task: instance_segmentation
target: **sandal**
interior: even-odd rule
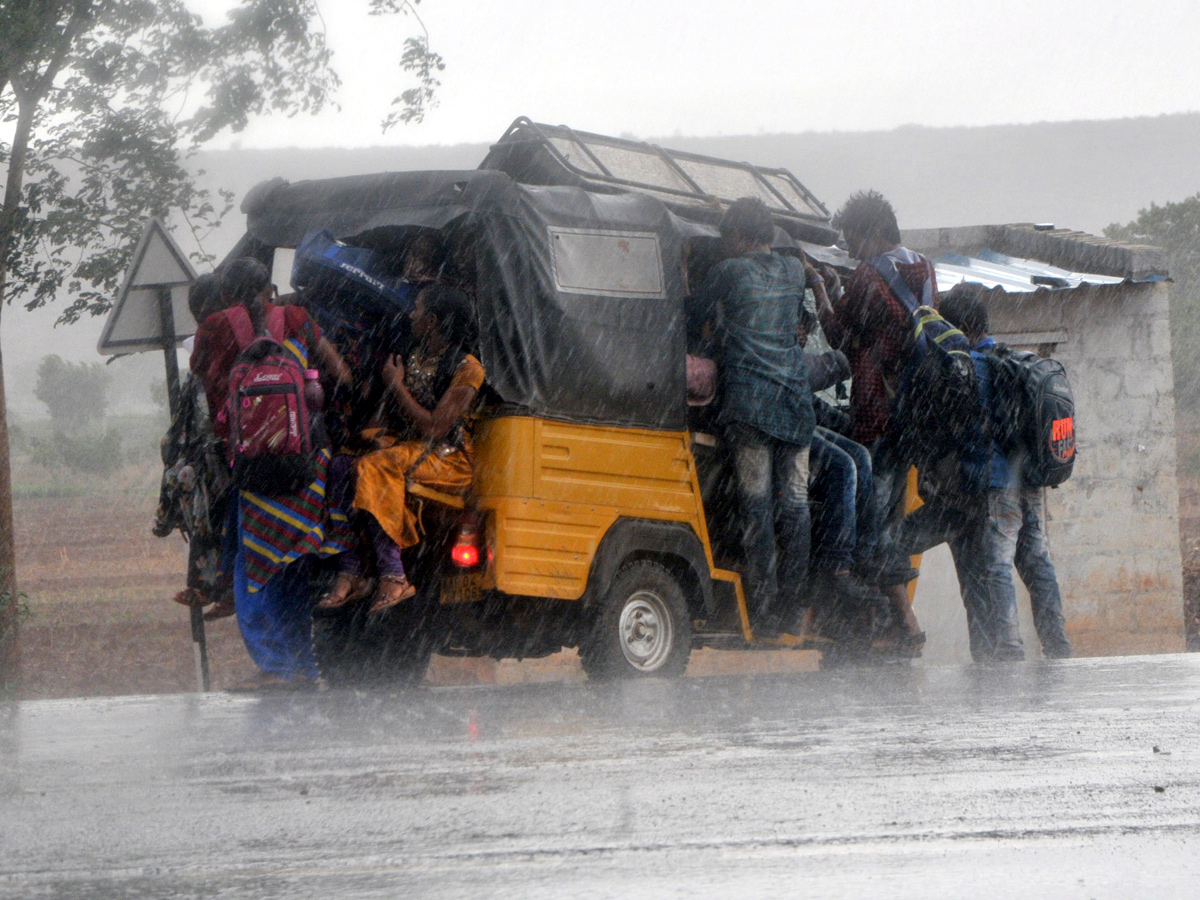
[[[344,572],[339,572],[330,590],[324,594],[315,606],[316,611],[330,611],[339,609],[353,602],[365,599],[369,593],[369,581],[363,577]]]
[[[389,609],[415,596],[416,589],[405,576],[396,576],[386,575],[379,578],[379,583],[369,613],[377,613]]]
[[[208,605],[212,601],[204,594],[195,588],[189,587],[180,591],[173,596],[173,601],[179,604],[190,607],[194,606],[201,607]]]

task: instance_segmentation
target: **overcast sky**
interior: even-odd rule
[[[268,119],[218,146],[361,146],[386,143],[437,144],[495,140],[517,115],[591,131],[649,137],[807,131],[888,129],[902,124],[971,125],[1123,117],[1200,110],[1200,3],[1195,0],[892,0],[888,2],[765,0],[424,0],[417,6],[434,46],[446,59],[439,107],[419,126],[399,126],[384,136],[378,127],[391,99],[407,85],[397,66],[402,39],[418,27],[412,18],[366,16],[367,0],[319,0],[336,66],[344,80],[341,111],[318,118]],[[226,0],[196,0],[209,17],[232,5]]]
[[[1196,0],[988,0],[861,2],[853,0],[794,0],[723,2],[712,0],[424,0],[418,5],[434,47],[447,59],[439,106],[423,124],[379,132],[389,101],[408,85],[397,67],[402,41],[418,27],[412,19],[367,17],[368,0],[318,0],[344,84],[339,97],[343,110],[317,118],[271,118],[215,143],[216,147],[352,146],[494,142],[517,115],[595,132],[651,138],[840,130],[877,130],[908,124],[943,126],[1125,117],[1200,110],[1200,2]],[[4,350],[10,376],[48,351],[89,359],[104,319],[51,330],[58,305],[29,315],[21,310],[6,316]],[[188,0],[195,9],[216,17],[233,5],[229,0]]]

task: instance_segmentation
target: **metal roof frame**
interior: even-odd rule
[[[565,125],[554,126],[534,122],[523,115],[512,123],[492,150],[518,143],[539,144],[565,169],[582,180],[669,195],[703,204],[710,204],[715,200],[728,203],[737,197],[717,197],[704,191],[678,162],[684,160],[718,168],[735,169],[747,173],[772,196],[778,200],[778,206],[769,206],[774,214],[800,219],[828,227],[831,214],[821,201],[787,169],[771,168],[683,151],[673,150],[654,144],[575,130]],[[615,176],[593,151],[590,144],[600,144],[658,158],[688,186],[690,190],[633,180]],[[552,141],[552,137],[568,140],[598,169],[598,173],[581,169],[562,154]],[[809,207],[807,211],[799,209],[768,179],[768,175],[788,182]]]

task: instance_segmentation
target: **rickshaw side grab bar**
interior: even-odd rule
[[[466,509],[466,503],[463,497],[442,492],[410,479],[406,481],[406,490],[411,495],[435,502],[445,506],[459,510]]]

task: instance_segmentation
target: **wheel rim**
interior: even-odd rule
[[[618,635],[622,653],[631,666],[638,671],[651,672],[662,666],[669,656],[674,642],[674,624],[667,604],[660,596],[650,590],[639,590],[626,601],[620,615]]]

